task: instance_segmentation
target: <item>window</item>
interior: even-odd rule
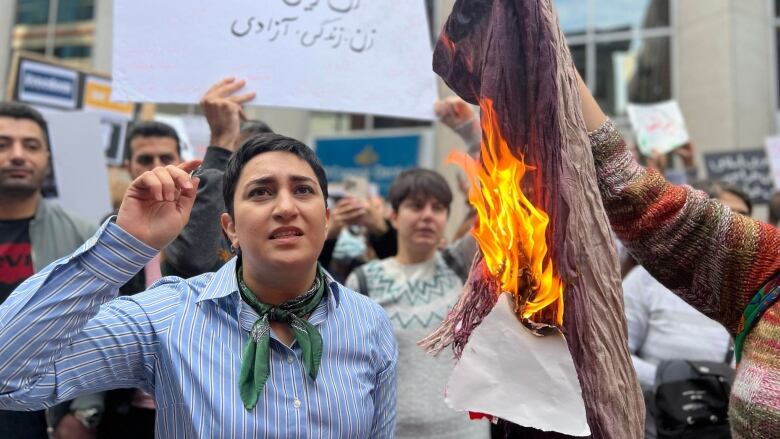
[[[80,21],[91,20],[94,18],[94,8],[95,0],[59,0],[57,18],[57,23],[68,23]]]
[[[85,58],[89,58],[91,55],[91,46],[83,45],[64,45],[55,47],[54,52],[55,57],[63,59],[75,58],[80,59]]]
[[[57,23],[69,23],[94,19],[94,12],[95,0],[57,0]],[[17,24],[34,25],[43,25],[48,23],[50,4],[50,0],[18,0],[17,7]]]
[[[672,72],[672,58],[673,36],[672,9],[674,0],[554,0],[562,28],[566,36],[575,66],[583,77],[602,108],[613,117],[625,115],[628,102],[649,103],[671,99],[673,95]]]
[[[597,33],[604,33],[626,31],[634,29],[645,29],[670,27],[670,17],[669,0],[592,0],[594,26]]]
[[[560,24],[562,29],[567,36],[578,36],[585,35],[587,26],[588,0],[555,0],[554,3],[557,10]]]
[[[49,0],[18,0],[17,7],[17,24],[32,25],[39,25],[48,23],[49,4]]]

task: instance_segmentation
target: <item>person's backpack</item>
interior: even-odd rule
[[[669,439],[673,438],[720,439],[731,438],[728,416],[728,400],[736,371],[729,365],[731,355],[727,355],[726,362],[671,360],[664,361],[659,364],[656,374],[653,414],[658,439]]]

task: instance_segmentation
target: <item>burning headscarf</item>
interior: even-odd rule
[[[580,109],[575,71],[550,0],[457,0],[435,48],[433,68],[458,95],[481,108],[482,141],[480,162],[459,155],[450,159],[464,167],[473,185],[468,198],[479,214],[473,232],[482,253],[475,259],[461,299],[437,332],[422,343],[434,353],[451,344],[458,357],[473,330],[489,312],[502,291],[514,296],[515,312],[526,326],[541,333],[548,327],[559,327],[564,334],[575,364],[591,432],[597,438],[638,438],[643,436],[644,413],[642,398],[627,348],[625,319],[615,250],[603,209],[592,209],[599,196],[589,142]]]

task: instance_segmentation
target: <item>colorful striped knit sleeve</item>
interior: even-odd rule
[[[733,335],[737,332],[741,316],[750,300],[767,280],[780,269],[780,232],[774,227],[737,214],[705,194],[688,186],[676,186],[669,183],[655,170],[642,168],[634,159],[617,129],[611,121],[607,121],[601,128],[589,134],[603,203],[614,231],[636,259],[658,280],[693,306],[725,326]]]

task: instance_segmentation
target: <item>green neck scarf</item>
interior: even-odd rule
[[[241,296],[246,304],[256,311],[259,317],[253,326],[243,354],[239,379],[240,396],[246,409],[251,410],[256,406],[258,398],[270,374],[270,322],[282,322],[288,324],[293,330],[295,339],[302,350],[304,366],[306,371],[312,379],[316,379],[321,360],[323,349],[322,337],[319,332],[306,318],[320,303],[326,291],[326,277],[318,265],[315,281],[310,290],[298,297],[275,306],[259,301],[255,295],[244,283],[242,269],[239,264],[237,279]]]

